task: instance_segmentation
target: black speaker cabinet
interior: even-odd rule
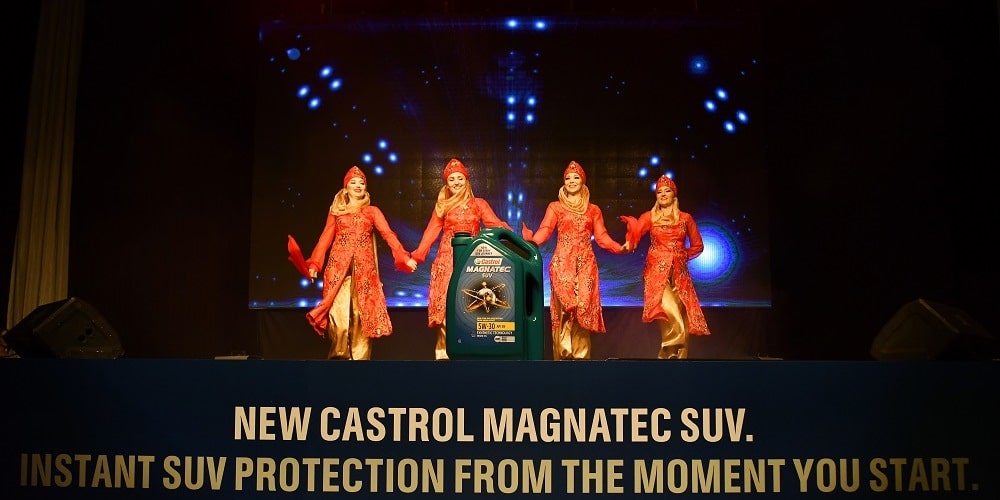
[[[12,328],[4,337],[5,343],[22,358],[36,357],[75,358],[118,358],[124,353],[117,333],[93,306],[77,298],[69,298],[39,306]]]
[[[871,354],[876,360],[979,360],[994,359],[998,354],[998,343],[995,337],[980,324],[963,311],[954,306],[918,299],[904,305],[882,328],[872,343]]]

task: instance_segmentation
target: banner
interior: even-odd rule
[[[435,361],[107,360],[12,359],[0,361],[4,392],[0,494],[9,499],[54,498],[80,499],[287,498],[334,495],[346,498],[441,498],[569,496],[636,498],[663,495],[674,497],[735,496],[755,498],[1000,498],[1000,410],[1000,366],[995,362],[618,361]]]

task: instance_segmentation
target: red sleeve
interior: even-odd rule
[[[652,211],[646,211],[639,217],[637,227],[637,235],[635,239],[636,243],[647,233],[651,230],[652,224],[651,219]]]
[[[300,248],[297,242],[292,235],[288,234],[287,241],[288,259],[304,277],[311,278],[308,269],[308,267],[305,261]]]
[[[506,222],[498,218],[488,203],[484,199],[476,198],[475,200],[483,226],[490,228],[501,227],[511,231],[514,231]]]
[[[431,217],[421,239],[417,249],[411,252],[411,257],[418,263],[424,262],[433,244],[440,234],[443,227],[443,218],[438,216],[436,211],[432,210]]]
[[[603,219],[603,215],[598,205],[592,204],[590,209],[593,222],[595,240],[600,247],[613,253],[618,254],[626,253],[623,249],[623,245],[612,239],[607,230]]]
[[[374,225],[391,250],[396,268],[402,271],[411,272],[413,271],[405,264],[410,257],[409,252],[405,251],[395,232],[391,229],[381,210],[373,206],[369,206],[366,210],[372,220]]]
[[[545,243],[554,232],[557,220],[556,212],[553,207],[553,203],[550,203],[547,207],[542,220],[537,230],[531,235],[530,240],[539,246]]]
[[[626,239],[630,244],[631,249],[635,250],[640,240],[644,234],[650,230],[651,226],[650,220],[651,220],[650,212],[646,211],[637,219],[631,216],[620,216],[619,219],[626,224]]]
[[[534,232],[522,221],[521,237],[525,240],[533,243],[533,238]]]
[[[335,238],[337,226],[336,223],[336,216],[328,212],[325,227],[319,239],[312,252],[310,258],[306,260],[308,268],[318,271],[322,270],[326,254]]]
[[[693,217],[684,212],[688,238],[690,245],[687,250],[688,260],[698,257],[704,250],[704,244],[697,225]]]

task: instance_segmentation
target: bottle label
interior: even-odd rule
[[[456,334],[454,341],[467,346],[488,346],[492,344],[506,344],[515,343],[517,339],[517,326],[516,295],[518,288],[515,282],[515,266],[513,261],[488,243],[480,242],[470,253],[463,266],[455,271],[459,273],[456,292],[453,298],[455,308],[454,317],[458,324],[456,329],[449,324],[448,331],[449,335]]]

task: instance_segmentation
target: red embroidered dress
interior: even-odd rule
[[[700,255],[704,249],[703,239],[693,218],[688,212],[679,212],[678,222],[672,225],[651,225],[651,212],[647,211],[638,218],[638,233],[629,234],[628,240],[636,242],[648,231],[650,235],[650,245],[643,274],[645,284],[642,320],[648,323],[658,319],[666,320],[670,319],[661,306],[664,290],[671,285],[676,288],[677,294],[684,306],[687,318],[687,326],[690,334],[699,335],[706,335],[710,334],[688,267],[688,261]],[[686,240],[690,240],[690,246],[685,247]]]
[[[321,302],[306,315],[309,322],[317,333],[325,336],[329,322],[328,313],[344,279],[348,274],[352,275],[361,317],[362,332],[368,337],[378,337],[390,335],[392,331],[382,284],[379,277],[373,230],[377,229],[390,248],[397,268],[404,269],[409,256],[379,209],[373,206],[365,206],[356,212],[336,216],[328,213],[326,225],[310,257],[306,262],[309,267],[321,268],[325,255],[329,254],[323,274],[324,285]]]
[[[453,254],[452,239],[456,232],[467,232],[474,236],[479,233],[481,225],[489,228],[502,227],[511,230],[509,225],[497,217],[487,202],[480,198],[471,198],[469,201],[452,209],[442,217],[433,212],[417,249],[412,252],[412,258],[420,264],[425,260],[435,240],[441,235],[441,241],[435,258],[431,266],[430,281],[428,292],[428,327],[432,328],[442,325],[445,319],[447,296],[447,291],[453,270]]]
[[[622,253],[621,245],[613,240],[607,231],[600,208],[594,204],[590,203],[582,215],[569,210],[558,201],[549,203],[541,224],[530,239],[539,245],[545,243],[555,230],[558,234],[555,248],[549,264],[549,274],[552,297],[557,299],[565,311],[575,311],[577,322],[584,328],[596,333],[606,333],[601,305],[597,262],[591,241],[591,234],[600,247],[616,254]],[[550,308],[553,331],[560,331],[560,319],[555,308]]]

